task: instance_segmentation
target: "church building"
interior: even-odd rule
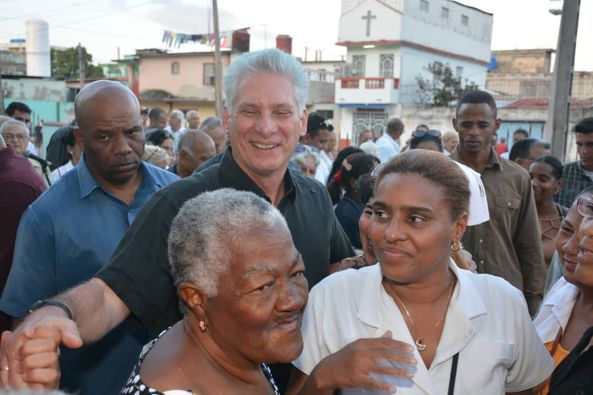
[[[425,79],[433,78],[426,67],[436,61],[446,64],[461,81],[471,81],[481,87],[485,86],[489,58],[493,19],[491,14],[452,0],[342,0],[338,44],[347,47],[347,63],[340,77],[335,80],[335,102],[340,108],[340,123],[343,137],[356,144],[358,133],[366,129],[382,132],[389,117],[399,116],[402,106],[414,106],[421,102],[417,81],[418,75]]]

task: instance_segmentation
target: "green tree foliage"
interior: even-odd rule
[[[453,104],[455,100],[461,97],[466,93],[473,90],[479,89],[478,85],[473,82],[466,79],[463,84],[460,78],[456,78],[448,64],[444,64],[440,62],[436,61],[427,66],[426,69],[433,77],[426,79],[419,75],[416,78],[418,89],[420,96],[420,102],[426,104],[436,107],[447,107]]]
[[[52,77],[56,78],[73,79],[77,79],[80,77],[79,70],[78,47],[71,47],[73,48],[59,49],[51,48],[51,61]],[[101,68],[92,64],[92,55],[88,53],[85,47],[81,48],[84,63],[85,79],[95,79],[103,77],[103,72]]]

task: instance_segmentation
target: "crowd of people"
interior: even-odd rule
[[[353,146],[344,143],[328,118],[307,110],[308,79],[300,62],[276,48],[242,54],[227,67],[223,80],[225,107],[223,117],[200,120],[199,112],[142,108],[134,94],[121,83],[102,80],[87,84],[75,98],[75,121],[53,133],[42,159],[39,140],[30,135],[30,109],[22,103],[13,104],[0,119],[0,245],[1,317],[0,388],[53,390],[85,394],[330,394],[334,393],[463,394],[593,394],[593,118],[580,119],[574,128],[579,160],[564,165],[551,154],[551,146],[518,129],[510,147],[496,136],[501,123],[493,96],[477,89],[457,98],[450,131],[444,132],[419,124],[403,143],[406,127],[402,119],[390,118],[383,129],[356,132]]]

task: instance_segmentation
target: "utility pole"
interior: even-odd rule
[[[83,56],[81,44],[79,42],[78,47],[78,52],[79,72],[79,90],[83,90],[82,89],[84,85],[85,77],[85,64]]]
[[[578,24],[580,4],[580,0],[564,0],[560,25],[552,87],[552,95],[548,110],[548,114],[545,131],[545,140],[552,142],[552,154],[564,162],[566,153],[566,141],[568,129],[568,124],[570,112],[570,100]]]
[[[220,37],[219,26],[218,13],[217,0],[212,0],[213,8],[213,22],[215,41],[215,68],[215,103],[216,113],[217,117],[222,118],[223,111],[222,90],[222,66],[220,50]]]

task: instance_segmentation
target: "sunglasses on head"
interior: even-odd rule
[[[422,138],[428,135],[429,136],[439,138],[441,137],[441,132],[436,130],[420,131],[417,130],[412,133],[412,137],[415,138]]]

